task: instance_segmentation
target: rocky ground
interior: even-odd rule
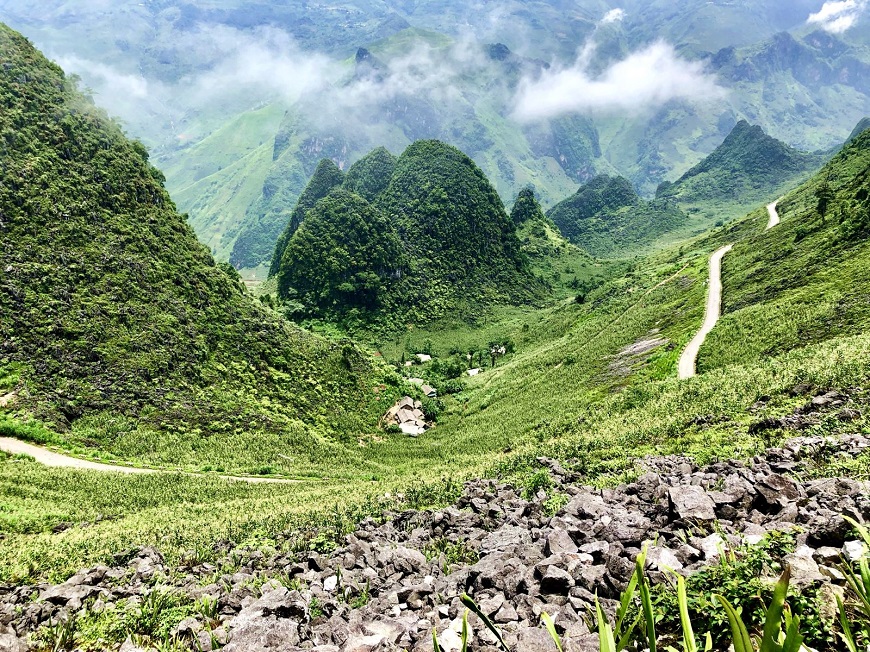
[[[218,564],[190,562],[179,568],[169,568],[157,550],[144,549],[114,567],[100,566],[81,571],[61,585],[0,587],[0,651],[22,652],[28,649],[28,637],[45,625],[81,611],[86,604],[95,612],[122,603],[146,603],[150,594],[167,588],[212,607],[179,622],[173,632],[192,649],[238,652],[313,650],[431,650],[433,626],[445,650],[458,649],[463,610],[458,597],[467,591],[501,628],[510,649],[553,652],[553,642],[539,624],[542,611],[552,614],[567,651],[598,650],[597,635],[589,633],[585,619],[596,592],[610,608],[632,574],[636,555],[649,541],[648,572],[653,581],[662,581],[666,567],[687,574],[715,562],[725,549],[758,542],[769,530],[797,530],[797,549],[784,560],[793,566],[793,582],[822,584],[834,590],[844,582],[836,564],[862,554],[862,544],[852,539],[843,513],[861,521],[870,519],[868,484],[839,477],[797,481],[808,465],[837,456],[856,456],[869,448],[870,441],[859,434],[836,438],[796,438],[745,463],[729,461],[698,469],[689,459],[669,457],[646,460],[647,472],[631,483],[602,491],[581,485],[554,460],[540,459],[554,486],[527,499],[515,487],[484,480],[469,482],[457,503],[445,509],[385,515],[385,521],[364,520],[342,546],[328,553],[309,551],[271,555],[234,548]],[[495,649],[495,637],[472,617],[474,649]],[[826,406],[846,411],[837,395],[813,398]],[[564,503],[555,515],[547,515],[554,494],[563,496]],[[121,648],[127,652],[139,649],[129,639]]]

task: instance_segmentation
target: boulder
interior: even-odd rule
[[[714,502],[702,487],[691,485],[682,485],[669,488],[668,494],[671,510],[680,518],[686,520],[712,521],[716,518]]]

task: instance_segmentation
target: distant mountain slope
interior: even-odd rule
[[[845,144],[849,144],[855,139],[862,133],[870,128],[870,117],[862,118],[852,131]]]
[[[310,176],[319,158],[330,158],[345,172],[371,150],[381,146],[398,153],[417,140],[436,139],[452,144],[472,158],[492,182],[502,197],[514,196],[516,187],[534,182],[548,202],[553,202],[573,186],[610,167],[603,158],[596,128],[588,117],[571,115],[529,127],[509,118],[507,87],[547,64],[519,57],[502,45],[478,46],[471,70],[453,79],[453,91],[445,99],[443,90],[422,82],[435,66],[443,65],[451,75],[460,64],[455,61],[457,44],[443,35],[421,30],[410,30],[360,50],[348,65],[348,74],[335,88],[337,101],[324,101],[322,97],[304,98],[290,108],[274,139],[273,162],[263,194],[246,215],[235,238],[232,259],[237,267],[253,267],[262,262],[263,250],[249,245],[263,234],[279,232],[286,222],[280,214],[302,192],[298,182],[299,171]],[[383,77],[384,61],[402,67],[406,57],[426,56],[419,88],[396,87],[395,79]],[[361,92],[351,84],[363,84],[366,93],[356,106],[350,99],[342,100],[342,88],[351,99]]]
[[[140,433],[170,432],[198,446],[202,436],[230,437],[238,433],[293,433],[299,443],[328,436],[342,437],[374,426],[369,386],[383,378],[370,361],[351,346],[338,345],[289,326],[246,293],[233,269],[225,264],[217,265],[174,206],[162,185],[162,173],[150,166],[144,146],[126,139],[119,128],[72,87],[59,68],[42,57],[22,36],[0,25],[0,133],[5,134],[0,155],[0,372],[14,412],[35,416],[91,446],[110,448],[116,440],[139,436],[143,451],[159,445],[159,437]]]
[[[667,200],[646,201],[641,199],[626,178],[600,175],[580,187],[575,194],[559,203],[547,212],[547,217],[553,221],[565,237],[595,255],[603,256],[618,253],[627,253],[649,244],[658,237],[681,226],[687,217],[674,204]]]
[[[766,134],[760,126],[752,126],[744,120],[740,120],[722,144],[708,156],[673,183],[663,183],[655,194],[659,198],[668,198],[687,204],[721,201],[735,201],[746,203],[766,200],[786,182],[798,176],[807,174],[821,164],[821,156],[801,152]]]
[[[279,295],[284,299],[307,298],[308,308],[341,314],[351,307],[364,308],[394,321],[402,318],[427,321],[449,313],[474,314],[494,303],[524,303],[540,296],[543,289],[532,274],[516,234],[516,228],[487,178],[471,159],[457,149],[438,141],[428,140],[412,143],[395,162],[384,149],[374,150],[354,171],[343,178],[343,190],[335,190],[306,211],[301,200],[293,215],[316,215],[318,233],[340,232],[339,223],[347,224],[350,239],[347,247],[336,238],[332,255],[336,262],[327,273],[335,282],[317,291],[330,297],[332,310],[303,287],[294,287],[294,281],[308,285],[300,272],[300,258],[327,255],[307,234],[288,226],[287,244],[279,243],[274,256],[278,267]],[[362,288],[366,274],[377,287],[378,300],[359,305],[348,296],[341,300],[339,294]],[[384,224],[395,230],[401,240],[403,256],[391,254],[381,259],[374,233],[381,233],[382,247],[386,250],[391,237]],[[363,197],[346,191],[362,185],[369,190],[382,187],[369,204]],[[317,170],[333,169],[328,159]]]
[[[723,264],[723,317],[700,352],[699,369],[709,369],[763,358],[840,336],[852,336],[866,331],[870,322],[870,304],[866,301],[870,290],[870,130],[857,136],[814,176],[784,197],[778,205],[782,223],[765,232],[766,213],[761,209],[733,227],[735,235],[743,234]],[[846,364],[867,364],[856,360],[846,361],[837,359],[832,371]]]

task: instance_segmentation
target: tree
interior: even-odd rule
[[[830,202],[834,199],[835,194],[828,181],[826,178],[815,191],[815,195],[817,199],[817,211],[824,223]]]

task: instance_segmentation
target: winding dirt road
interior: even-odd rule
[[[146,474],[168,472],[157,469],[151,469],[112,465],[90,461],[53,452],[39,446],[34,445],[12,438],[0,437],[0,450],[10,454],[21,454],[29,456],[45,466],[81,469],[108,472],[116,472],[132,474]],[[300,481],[288,479],[204,474],[184,473],[183,475],[198,477],[216,477],[227,480],[254,483],[296,483]]]
[[[712,254],[710,260],[709,283],[707,301],[704,321],[701,328],[687,346],[681,355],[678,365],[678,379],[685,379],[690,378],[696,375],[696,363],[700,348],[708,335],[716,325],[720,316],[722,288],[721,279],[721,263],[723,256],[733,248],[733,244],[720,248]],[[766,229],[767,231],[780,223],[780,218],[776,207],[781,198],[767,205],[769,218]]]
[[[700,348],[708,334],[712,331],[720,316],[722,287],[721,282],[721,260],[733,248],[733,244],[729,244],[715,251],[710,257],[709,270],[709,280],[706,307],[704,321],[701,328],[687,346],[681,355],[678,366],[678,378],[685,379],[693,377],[696,373],[696,361]]]
[[[769,216],[769,220],[767,225],[766,230],[768,230],[774,227],[779,224],[780,220],[778,213],[776,209],[777,205],[781,198],[767,205],[767,209]]]

